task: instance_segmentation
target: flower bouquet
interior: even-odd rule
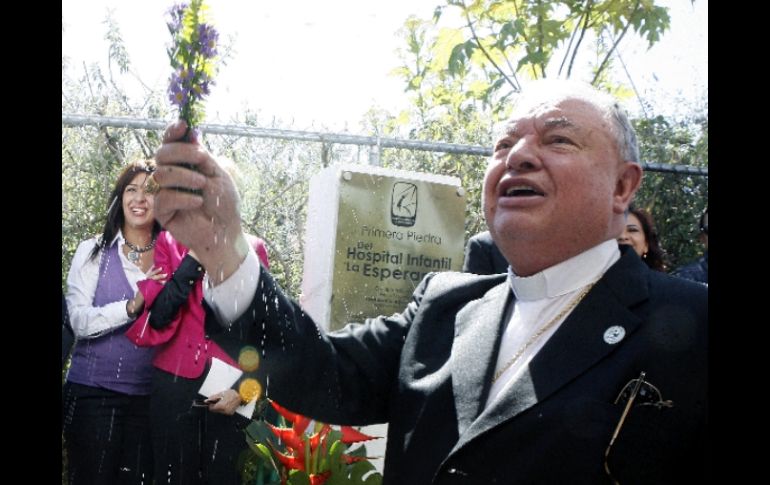
[[[208,7],[203,0],[191,0],[190,4],[183,3],[173,6],[168,13],[167,25],[172,37],[172,44],[167,51],[173,71],[171,76],[168,94],[172,104],[178,107],[180,117],[187,122],[189,129],[196,127],[203,121],[205,114],[202,101],[209,94],[215,72],[217,59],[217,45],[219,34],[207,20]]]
[[[363,445],[353,450],[347,449],[351,445],[378,438],[366,435],[348,426],[333,427],[292,412],[271,400],[269,402],[279,415],[279,426],[275,426],[263,420],[253,421],[246,429],[247,439],[251,448],[260,464],[256,479],[257,485],[381,485],[383,476],[376,471],[374,466],[365,455],[366,451]]]
[[[170,80],[168,93],[170,102],[178,108],[180,118],[187,122],[187,130],[183,138],[184,141],[192,141],[197,138],[197,126],[203,121],[205,113],[202,101],[210,92],[217,61],[217,45],[219,34],[207,20],[208,7],[203,0],[191,0],[190,4],[184,3],[176,4],[168,12],[167,26],[172,37],[172,42],[167,51],[173,71]],[[201,195],[202,189],[177,188],[176,190]],[[193,165],[186,163],[178,164],[191,170],[197,170]]]

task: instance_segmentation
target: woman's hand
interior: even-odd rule
[[[133,299],[127,300],[126,309],[127,316],[131,319],[135,319],[142,312],[145,302],[144,297],[140,290],[137,291]],[[145,275],[147,278],[164,283],[167,276],[167,273],[161,273],[161,268],[156,268],[152,266]]]
[[[240,396],[238,392],[232,389],[229,389],[218,394],[213,395],[206,401],[213,401],[208,407],[209,411],[227,415],[233,415],[238,407],[242,404]]]
[[[127,316],[131,319],[136,319],[143,310],[144,302],[144,298],[142,293],[138,290],[136,293],[134,298],[127,300],[126,309]]]
[[[167,278],[167,273],[161,273],[162,268],[158,267],[156,268],[153,264],[150,268],[145,275],[147,279],[151,279],[156,281],[160,281],[161,283],[165,283],[165,279]]]

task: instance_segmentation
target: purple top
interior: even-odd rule
[[[151,390],[152,360],[155,348],[142,348],[135,345],[124,336],[130,322],[101,336],[91,339],[78,339],[73,352],[67,380],[79,384],[103,388],[130,395],[149,395]],[[123,270],[118,251],[117,239],[112,246],[101,254],[99,277],[92,304],[98,308],[113,302],[133,298],[134,292]]]

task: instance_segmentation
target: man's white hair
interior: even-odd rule
[[[528,112],[540,105],[549,104],[566,99],[574,99],[581,100],[597,108],[603,115],[604,119],[608,121],[620,155],[624,161],[639,162],[639,153],[637,137],[624,109],[620,105],[617,99],[607,93],[600,91],[587,83],[571,80],[538,80],[525,85],[523,89],[514,102],[514,119],[516,113]],[[511,121],[506,121],[499,126],[495,134],[500,135],[505,132]]]

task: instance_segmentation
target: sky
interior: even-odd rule
[[[358,132],[359,120],[369,108],[376,106],[395,113],[407,106],[408,99],[401,80],[388,73],[400,64],[395,50],[404,43],[396,34],[409,14],[428,19],[439,0],[295,0],[291,2],[262,2],[242,0],[209,0],[212,20],[222,38],[233,37],[234,54],[216,76],[217,84],[207,102],[207,123],[225,123],[239,121],[234,117],[246,107],[258,112],[266,126],[274,116],[284,127]],[[74,76],[82,76],[84,64],[99,63],[106,65],[107,55],[106,28],[103,22],[110,8],[119,26],[134,70],[146,85],[165,90],[170,71],[165,49],[170,37],[165,24],[165,11],[175,2],[156,0],[62,0],[62,54],[67,57]],[[667,114],[673,107],[672,98],[694,103],[708,90],[708,0],[667,0],[660,3],[671,8],[672,24],[661,43],[647,52],[645,42],[625,38],[620,51],[638,90],[647,101],[663,100],[656,105],[656,112]],[[630,110],[638,109],[638,103],[626,103]]]

